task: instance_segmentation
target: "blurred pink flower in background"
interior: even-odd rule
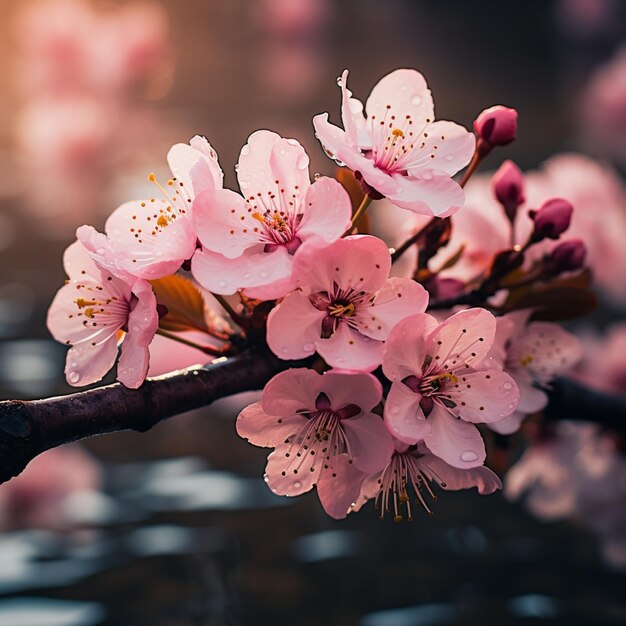
[[[597,153],[607,157],[614,158],[626,165],[626,45],[619,49],[611,60],[607,63],[598,67],[591,76],[581,99],[580,111],[582,139],[585,146]]]
[[[601,432],[595,424],[563,422],[555,426],[553,434],[529,447],[519,461],[510,469],[505,478],[504,492],[506,497],[515,500],[526,494],[525,504],[534,515],[545,520],[569,519],[590,530],[600,538],[602,553],[611,565],[621,568],[626,567],[626,463],[624,455],[619,451],[617,442],[612,435]]]
[[[65,528],[69,521],[65,511],[71,497],[77,494],[99,490],[102,483],[102,471],[96,460],[76,444],[52,449],[38,456],[30,463],[22,474],[3,485],[0,491],[0,529],[9,529],[30,527],[60,529]]]
[[[46,237],[64,237],[77,220],[76,213],[92,215],[103,209],[107,201],[104,190],[120,164],[125,164],[154,137],[154,118],[142,101],[159,97],[170,87],[173,67],[167,16],[160,5],[147,2],[132,2],[116,8],[97,9],[84,0],[43,0],[20,4],[12,21],[15,56],[13,64],[13,84],[19,104],[11,124],[18,153],[16,180],[25,193],[26,207],[42,218],[36,222]],[[38,185],[29,184],[35,178]]]
[[[567,199],[574,207],[571,223],[560,241],[581,238],[587,247],[587,262],[593,271],[597,287],[617,305],[626,306],[626,247],[623,242],[623,234],[626,230],[626,188],[616,172],[611,167],[580,154],[564,153],[552,157],[541,168],[526,175],[526,203],[518,210],[514,225],[514,235],[511,239],[509,222],[502,207],[495,199],[491,181],[492,173],[480,174],[472,178],[465,189],[466,203],[452,218],[453,228],[450,243],[433,258],[432,268],[436,270],[454,253],[464,246],[462,257],[452,268],[442,272],[442,276],[467,281],[472,280],[487,270],[494,254],[516,243],[524,244],[532,231],[534,222],[528,216],[528,209],[536,209],[549,199],[557,197]],[[428,218],[411,215],[383,201],[386,206],[374,213],[376,229],[382,223],[381,235],[391,247],[396,247],[427,223]],[[545,241],[529,250],[528,257],[531,261],[554,247],[555,242]],[[395,271],[400,275],[411,275],[415,267],[415,250],[411,259],[404,260]]]

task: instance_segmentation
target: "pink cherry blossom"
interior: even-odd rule
[[[99,381],[114,365],[118,352],[118,335],[124,335],[121,357],[118,366],[118,380],[128,387],[135,388],[140,386],[147,374],[149,357],[148,347],[158,327],[158,317],[155,296],[149,283],[141,278],[130,283],[99,266],[92,260],[80,242],[75,242],[65,251],[64,266],[69,279],[56,295],[49,309],[47,323],[50,331],[56,340],[71,346],[67,356],[65,372],[68,383],[74,386],[83,386]]]
[[[344,517],[359,493],[360,483],[352,478],[360,472],[369,473],[381,470],[391,455],[392,442],[381,418],[371,412],[382,400],[382,386],[371,374],[330,371],[322,375],[310,369],[300,368],[288,370],[277,375],[266,385],[261,401],[251,405],[242,411],[237,420],[237,432],[256,446],[276,448],[267,459],[266,480],[271,490],[280,495],[295,496],[309,491],[316,485],[321,502],[327,512],[335,518]]]
[[[556,324],[548,322],[527,322],[533,311],[523,309],[497,318],[496,339],[486,362],[506,371],[517,383],[520,394],[518,409],[506,418],[489,424],[490,428],[502,434],[509,434],[517,430],[526,414],[538,412],[548,405],[548,396],[544,390],[556,376],[568,372],[582,358],[582,347],[579,339]]]
[[[184,261],[191,258],[196,248],[197,240],[191,217],[193,199],[203,191],[222,188],[223,175],[217,160],[217,155],[204,137],[195,136],[189,144],[176,144],[170,150],[167,157],[173,176],[164,187],[150,174],[150,179],[158,188],[162,197],[128,202],[119,207],[108,219],[105,226],[106,236],[100,233],[90,226],[81,226],[76,235],[98,263],[113,272],[120,270],[141,278],[154,279],[175,273]]]
[[[299,289],[289,294],[269,314],[267,329],[267,342],[272,351],[281,359],[302,359],[317,351],[330,366],[344,369],[373,371],[381,362],[384,343],[392,329],[399,321],[417,312],[425,311],[429,296],[422,286],[411,280],[403,278],[388,278],[391,263],[389,251],[382,240],[369,236],[351,236],[327,246],[317,240],[303,245],[295,261],[295,277]]]
[[[237,172],[240,187],[245,198],[229,190],[214,190],[200,194],[194,203],[194,224],[203,249],[195,254],[192,263],[192,270],[199,283],[214,293],[227,295],[244,288],[247,296],[262,299],[282,297],[293,288],[292,272],[301,244],[315,236],[327,244],[337,240],[350,225],[351,207],[349,196],[337,181],[323,176],[311,185],[309,175],[309,158],[300,144],[295,139],[285,139],[270,131],[257,131],[250,136],[240,155]]]
[[[486,456],[483,440],[474,424],[494,422],[504,418],[516,409],[519,401],[519,391],[514,380],[506,372],[481,367],[495,340],[496,318],[484,309],[475,308],[458,312],[439,324],[431,315],[419,314],[405,319],[394,328],[387,342],[383,359],[383,372],[393,382],[386,401],[384,414],[385,422],[393,435],[407,444],[415,444],[422,439],[431,452],[454,467],[465,469],[482,465]]]
[[[450,177],[469,163],[475,148],[475,136],[462,127],[450,121],[434,121],[434,109],[432,97],[423,76],[414,69],[399,69],[382,78],[372,91],[365,105],[367,117],[363,116],[363,104],[354,98],[347,87],[348,70],[344,71],[341,78],[342,102],[341,112],[344,130],[330,124],[327,112],[316,116],[313,121],[318,138],[330,156],[359,174],[369,186],[390,200],[393,204],[420,214],[443,217],[454,214],[464,203],[464,190]]]
[[[49,450],[38,456],[29,463],[24,472],[4,485],[0,491],[0,528],[63,528],[68,521],[65,508],[71,498],[77,494],[96,491],[102,486],[103,478],[100,466],[94,458],[77,445],[71,445]]]
[[[454,467],[432,454],[422,442],[413,447],[394,438],[394,450],[383,471],[368,475],[362,483],[359,496],[351,510],[357,511],[370,499],[375,499],[375,504],[381,518],[388,513],[392,513],[394,521],[403,521],[405,513],[408,520],[414,519],[411,504],[412,495],[408,492],[412,489],[418,503],[430,514],[431,510],[424,496],[428,494],[431,498],[436,499],[429,483],[435,483],[447,490],[458,490],[476,487],[480,494],[491,494],[502,487],[500,479],[489,469],[483,466],[465,469]]]

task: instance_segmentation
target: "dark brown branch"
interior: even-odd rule
[[[272,376],[288,367],[305,364],[278,360],[267,351],[251,350],[203,367],[197,366],[148,380],[137,390],[131,390],[117,384],[64,396],[35,401],[0,401],[0,483],[18,475],[35,456],[48,449],[92,436],[124,430],[147,431],[162,420],[242,391],[261,389]],[[546,411],[548,419],[557,420],[569,419],[594,422],[622,432],[626,432],[626,397],[603,394],[568,379],[556,379],[550,392],[550,403]]]
[[[138,390],[131,390],[120,384],[116,384],[63,396],[34,401],[0,401],[0,484],[18,475],[33,458],[45,450],[67,443],[96,435],[124,430],[147,431],[163,419],[209,404],[218,399],[244,391],[261,389],[272,376],[293,363],[281,361],[266,351],[251,351],[204,366],[197,366],[148,380]]]

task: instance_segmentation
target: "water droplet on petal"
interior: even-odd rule
[[[262,278],[267,278],[269,275],[269,271],[265,269],[259,272],[259,276]]]
[[[248,183],[244,181],[240,181],[240,183],[239,184],[241,189],[244,190],[248,187]]]
[[[512,402],[510,404],[509,402],[508,408],[510,409],[514,409],[516,408],[516,404]]]
[[[398,414],[400,410],[399,406],[392,406],[390,410],[390,412],[392,415],[396,415]]]
[[[298,146],[300,145],[298,141],[295,139],[291,138],[286,140],[288,144],[294,146]]]
[[[465,462],[473,462],[479,459],[478,455],[473,451],[469,450],[464,452],[463,452],[461,456],[461,460]]]
[[[507,381],[503,384],[503,388],[506,390],[511,390],[513,386],[512,383]]]
[[[300,489],[302,487],[302,483],[298,481],[295,481],[293,485],[295,489]]]
[[[421,104],[422,100],[423,99],[419,96],[416,95],[411,98],[411,104],[415,106],[419,106]]]
[[[227,286],[227,281],[223,280],[219,280],[218,282],[218,286],[223,288]]]
[[[322,175],[318,172],[317,171],[314,175],[314,180],[316,181],[320,179]]]
[[[100,255],[104,255],[106,251],[105,250],[104,248],[98,248],[96,251],[97,254]]]
[[[249,271],[245,271],[243,274],[243,278],[246,279],[250,278],[251,274],[251,272]]]
[[[454,155],[449,154],[444,158],[448,161],[452,161],[454,159]]]
[[[314,344],[309,342],[308,342],[303,345],[303,350],[306,352],[310,352],[314,350]]]
[[[240,166],[238,162],[234,167],[235,171],[235,172],[239,172]]]
[[[284,346],[281,350],[283,354],[287,354],[289,351],[288,347]]]
[[[428,170],[422,174],[422,179],[426,181],[428,181],[432,180],[433,176],[432,172]]]
[[[73,384],[77,383],[80,379],[80,375],[77,371],[73,371],[68,374],[68,381]]]
[[[309,158],[305,153],[301,153],[297,159],[296,163],[296,167],[301,170],[305,170],[308,167],[309,163]]]
[[[339,87],[342,87],[343,83],[342,82],[342,78],[340,75],[338,78],[337,76],[336,82]]]

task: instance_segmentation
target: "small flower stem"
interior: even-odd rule
[[[238,314],[223,296],[213,293],[212,294],[213,296],[225,310],[231,318],[235,323],[241,326],[242,321],[242,317]]]
[[[440,219],[449,219],[447,218],[436,218],[434,217],[416,233],[408,239],[398,248],[391,254],[392,263],[396,261],[412,246],[418,241],[435,220]]]
[[[156,333],[157,334],[193,348],[213,356],[223,356],[227,351],[227,347],[220,348],[210,345],[201,345],[170,332],[158,329]],[[227,344],[228,348],[229,344]]]
[[[345,236],[352,234],[357,228],[372,201],[372,197],[365,195],[361,203],[354,214],[352,220],[351,225],[348,230],[344,233],[344,237]]]
[[[491,151],[491,146],[488,144],[483,144],[479,141],[477,144],[475,151],[470,162],[459,183],[460,187],[463,189],[471,177],[475,172],[482,161]]]

